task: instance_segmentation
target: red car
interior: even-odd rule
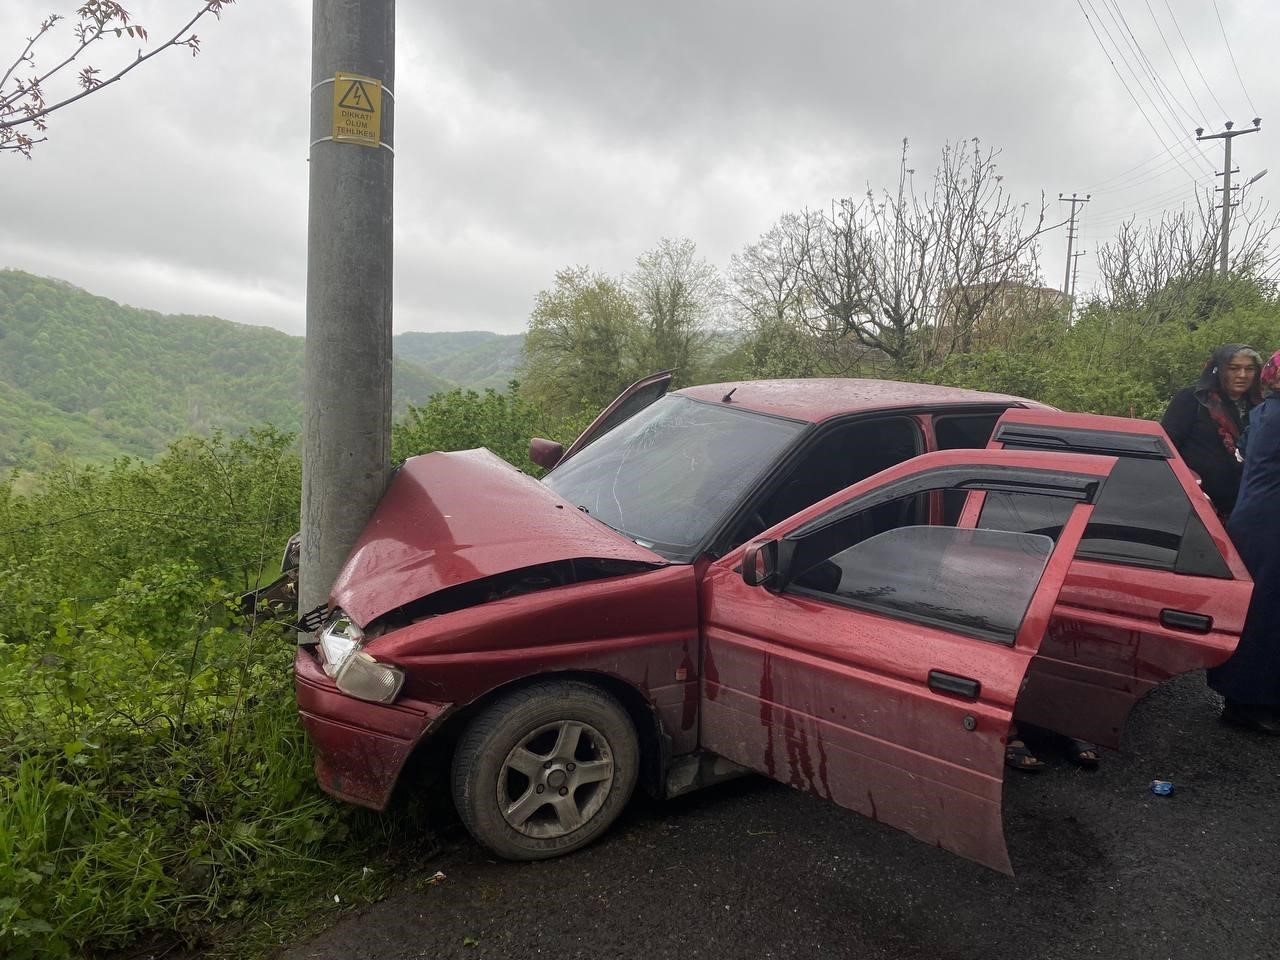
[[[748,770],[797,786],[995,869],[1012,872],[1000,823],[1004,743],[1014,717],[1114,747],[1131,705],[1166,677],[1224,662],[1237,643],[1252,584],[1207,500],[1157,424],[1058,412],[1018,398],[934,386],[859,380],[774,381],[692,387],[667,396],[664,374],[631,387],[567,450],[536,440],[531,452],[552,469],[540,483],[485,450],[420,455],[401,466],[315,620],[324,624],[296,655],[296,693],[323,789],[345,800],[383,810],[409,756],[429,742],[446,751],[459,816],[479,842],[501,857],[533,860],[575,850],[607,829],[637,785],[666,798]]]

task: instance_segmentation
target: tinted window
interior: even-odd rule
[[[1192,511],[1182,487],[1165,460],[1121,458],[1105,484],[1077,553],[1080,558],[1175,570],[1182,538]],[[1070,512],[1070,505],[1047,497],[1000,493],[988,493],[978,525],[984,528],[1035,533],[1056,538]]]
[[[837,600],[841,603],[1006,644],[1012,644],[1053,549],[1053,541],[1046,537],[1001,531],[912,526],[884,532],[837,553],[798,577],[792,589]]]
[[[731,538],[731,546],[746,541],[760,532],[849,486],[919,454],[922,449],[922,437],[915,422],[904,417],[841,424],[823,430],[801,454],[798,460],[763,502],[753,508]]]
[[[938,449],[942,450],[955,449],[978,449],[985,448],[999,418],[999,414],[935,417],[934,424],[935,437]]]
[[[1069,501],[1047,496],[990,492],[986,497],[978,524],[981,528],[1038,534],[1056,540],[1074,505]]]
[[[1079,555],[1091,559],[1134,564],[1171,570],[1175,568],[1180,542],[1191,511],[1186,495],[1165,460],[1119,459],[1104,487],[1081,544]]]
[[[545,484],[571,503],[585,508],[592,516],[671,559],[688,560],[707,535],[805,428],[805,424],[671,395],[660,400],[594,442],[546,476]]]

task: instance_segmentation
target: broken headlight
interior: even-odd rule
[[[339,690],[351,696],[376,702],[391,702],[397,696],[404,681],[404,672],[400,668],[379,662],[360,648],[367,635],[345,614],[337,610],[319,633],[319,642],[324,670],[335,682]]]

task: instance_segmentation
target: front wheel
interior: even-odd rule
[[[625,709],[612,696],[597,687],[577,681],[546,681],[524,688],[495,703],[473,720],[457,744],[452,767],[453,798],[462,821],[476,840],[497,855],[514,860],[544,859],[570,852],[591,842],[612,824],[632,794],[638,777],[639,749],[635,729]]]

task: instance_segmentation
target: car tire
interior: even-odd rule
[[[629,800],[638,778],[640,754],[635,727],[623,706],[607,692],[580,681],[545,681],[520,689],[488,707],[469,724],[457,744],[452,763],[452,787],[455,806],[466,828],[479,843],[498,856],[513,860],[541,860],[565,854],[589,844],[611,825]]]

